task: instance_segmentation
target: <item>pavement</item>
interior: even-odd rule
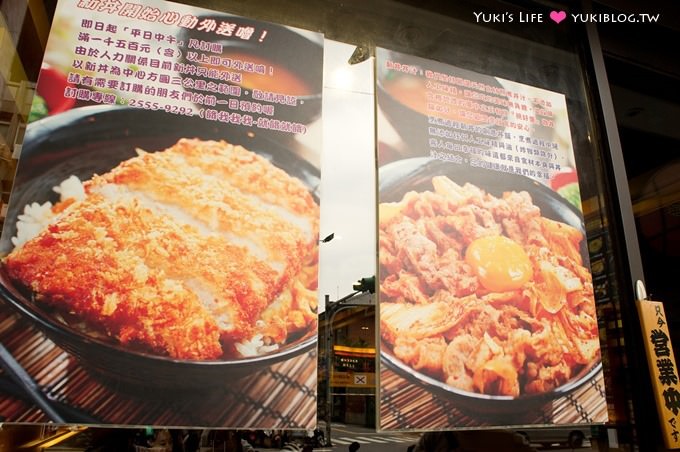
[[[419,438],[419,433],[404,433],[400,432],[388,433],[378,433],[372,428],[368,428],[360,426],[337,423],[331,423],[331,437],[332,445],[323,447],[314,447],[314,452],[344,452],[349,450],[349,445],[355,442],[360,444],[359,452],[382,452],[405,451],[410,445],[415,443]],[[259,452],[275,452],[284,451],[289,452],[285,449],[270,449],[258,447],[254,448]],[[325,432],[325,426],[322,422],[318,427]]]
[[[349,445],[355,442],[360,444],[359,452],[405,452],[409,446],[416,443],[420,437],[420,433],[410,432],[376,432],[373,428],[337,423],[331,423],[331,436],[332,446],[314,447],[313,452],[344,452],[349,450]],[[550,446],[531,443],[531,446],[540,451],[563,452],[580,452],[599,451],[595,441],[585,441],[582,447],[574,449],[568,448],[563,445],[554,444]],[[277,449],[256,448],[258,452],[288,451],[285,449]],[[325,427],[322,422],[318,427],[325,432]],[[615,452],[624,449],[610,449]]]

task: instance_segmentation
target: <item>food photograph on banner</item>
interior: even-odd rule
[[[378,258],[380,366],[378,425],[381,430],[429,430],[494,426],[599,423],[608,421],[594,295],[565,95],[378,47],[376,57],[378,180]]]
[[[214,428],[307,429],[316,426],[318,269],[323,34],[174,3],[148,0],[142,4],[59,0],[38,81],[1,242],[0,293],[0,331],[3,365],[43,389],[41,394],[9,390],[0,392],[0,419],[10,423],[50,422],[101,425],[157,425]]]

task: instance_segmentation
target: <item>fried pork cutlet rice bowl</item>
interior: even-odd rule
[[[311,349],[317,338],[317,300],[318,204],[308,180],[296,178],[257,153],[221,140],[180,138],[166,149],[136,150],[136,155],[105,171],[98,169],[81,184],[74,176],[53,187],[61,198],[49,204],[28,204],[17,218],[11,251],[2,259],[2,295],[59,344],[98,371],[132,381],[177,384],[177,375],[194,379],[193,384],[204,384],[219,374],[238,376]],[[39,175],[32,180],[40,185]]]
[[[565,395],[595,376],[601,369],[598,331],[592,283],[580,217],[567,202],[545,187],[529,179],[505,174],[463,172],[462,168],[444,162],[415,159],[381,168],[381,200],[379,216],[380,320],[383,361],[402,375],[448,395],[474,411],[503,412]]]

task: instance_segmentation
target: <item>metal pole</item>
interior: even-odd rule
[[[331,354],[332,352],[332,315],[329,315],[334,308],[330,304],[330,296],[326,294],[325,297],[325,310],[326,314],[325,337],[326,376],[326,407],[325,411],[326,429],[326,445],[331,446],[331,430],[332,408],[332,397],[331,382],[332,360]]]
[[[644,284],[644,272],[623,153],[616,120],[616,116],[607,75],[603,52],[596,24],[587,23],[586,30],[590,53],[590,60],[595,78],[593,87],[600,102],[605,145],[602,150],[608,153],[612,174],[608,177],[614,182],[616,190],[606,199],[618,208],[618,218],[623,236],[616,242],[623,248],[621,252],[629,267],[624,269],[625,263],[619,267],[624,273],[618,279],[632,285],[627,289],[622,287],[620,299],[620,310],[623,320],[623,326],[627,359],[630,371],[626,373],[626,380],[619,383],[623,385],[630,385],[629,399],[632,403],[628,408],[635,435],[633,445],[644,451],[656,450],[658,436],[653,433],[659,428],[655,417],[647,414],[654,406],[649,377],[646,367],[645,353],[634,296],[638,281]],[[583,11],[590,14],[593,10],[593,0],[582,0]]]
[[[364,306],[359,304],[338,304],[349,299],[360,292],[355,292],[343,298],[330,305],[329,295],[325,295],[325,301],[326,305],[325,309],[326,317],[325,343],[326,357],[326,376],[327,380],[326,397],[326,441],[328,446],[332,446],[331,435],[331,430],[332,410],[333,406],[332,399],[332,388],[333,350],[333,330],[332,325],[336,314],[344,309],[359,307]]]

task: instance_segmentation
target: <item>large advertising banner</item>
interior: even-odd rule
[[[594,296],[565,98],[562,94],[383,49],[377,49],[378,147],[379,333],[380,337],[379,428],[386,430],[432,430],[492,426],[594,423],[606,422],[607,415]]]
[[[323,35],[302,30],[163,1],[128,2],[60,0],[56,10],[21,155],[1,242],[0,291],[0,345],[3,370],[0,394],[0,419],[6,422],[48,422],[84,424],[269,429],[312,429],[316,424],[317,301]]]

